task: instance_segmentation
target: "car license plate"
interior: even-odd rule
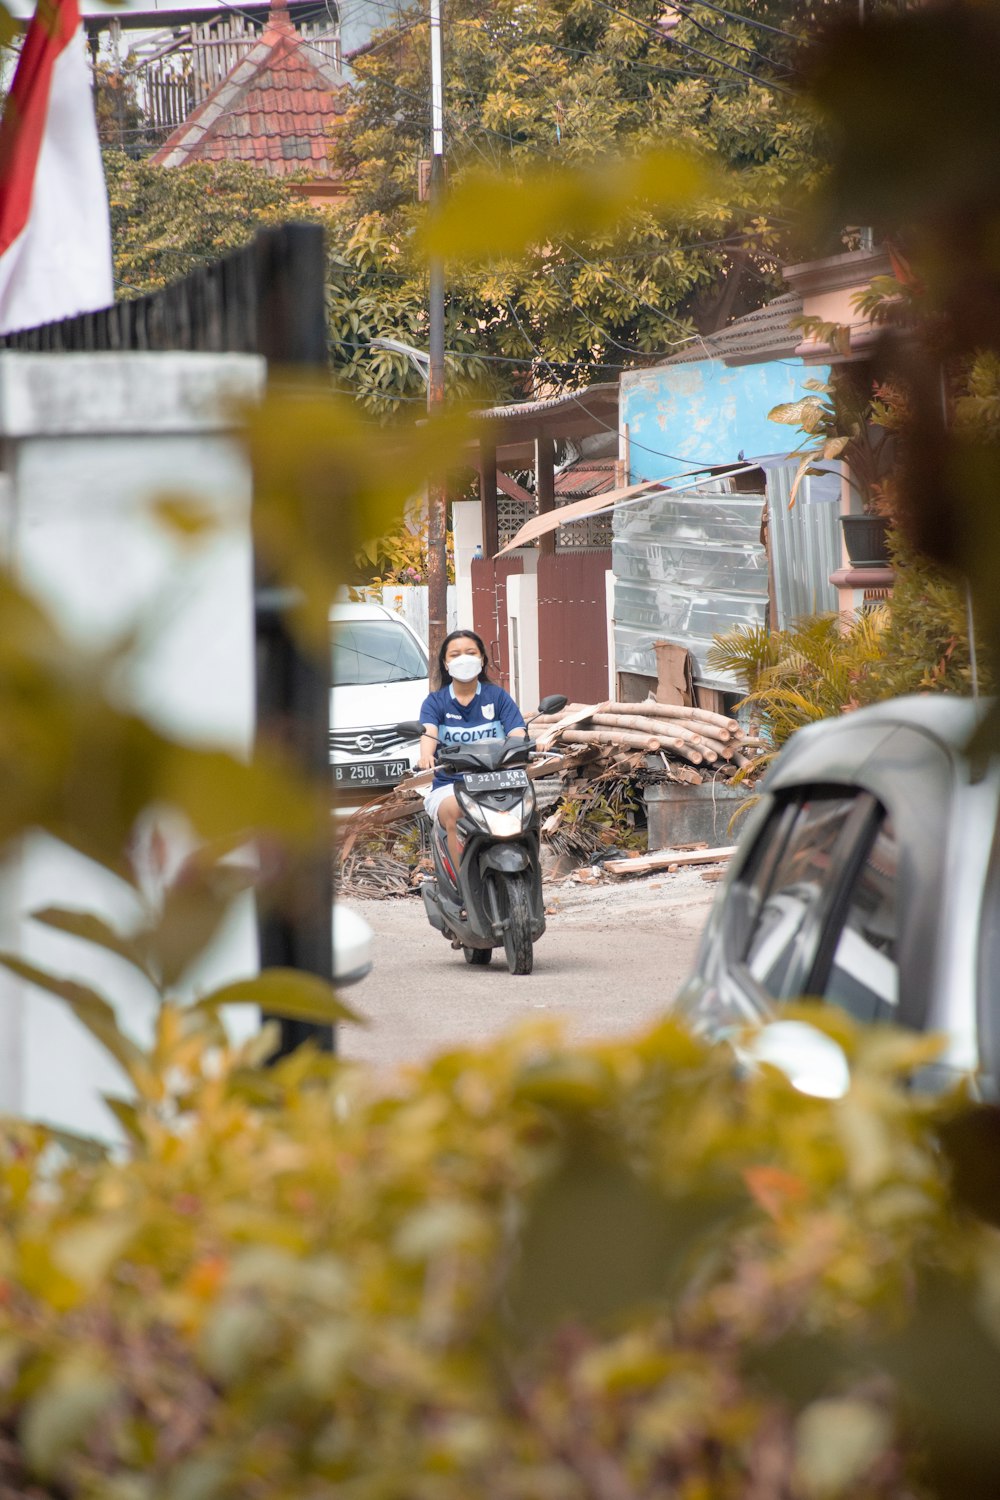
[[[334,780],[336,785],[353,786],[374,786],[390,784],[398,781],[410,772],[410,762],[405,759],[387,761],[373,761],[339,762],[333,764]]]
[[[468,791],[485,791],[514,790],[528,786],[528,776],[522,768],[508,768],[489,772],[465,774],[464,785]]]

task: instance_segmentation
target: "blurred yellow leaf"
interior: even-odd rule
[[[53,1263],[66,1275],[86,1287],[94,1287],[101,1281],[135,1235],[137,1223],[132,1217],[109,1217],[72,1224],[58,1234],[53,1243],[52,1252]]]
[[[797,1473],[805,1494],[818,1500],[832,1500],[836,1496],[856,1493],[854,1488],[885,1448],[891,1438],[892,1424],[886,1412],[868,1402],[843,1398],[821,1400],[810,1404],[798,1419],[795,1432],[795,1448]]]
[[[408,1261],[427,1260],[444,1251],[488,1243],[490,1225],[483,1215],[468,1204],[445,1201],[424,1205],[402,1221],[395,1237],[394,1248],[401,1258]]]
[[[220,520],[218,509],[210,506],[195,496],[183,493],[162,493],[154,497],[151,506],[152,517],[176,539],[183,543],[199,542],[220,529]]]
[[[254,531],[258,552],[265,568],[297,595],[288,612],[289,623],[324,661],[329,648],[328,611],[351,560],[370,537],[386,535],[401,518],[406,503],[423,490],[430,474],[445,475],[450,466],[470,458],[462,451],[472,435],[468,420],[455,411],[412,426],[383,429],[360,417],[357,405],[333,394],[323,385],[276,380],[262,404],[247,414],[249,442],[255,477]]]
[[[597,235],[612,229],[640,208],[668,215],[687,212],[712,194],[718,184],[716,174],[691,154],[675,148],[655,147],[629,159],[612,157],[578,169],[554,169],[547,165],[520,171],[466,172],[422,236],[427,252],[459,261],[513,257],[563,235]]]
[[[77,1018],[131,1078],[142,1065],[142,1052],[121,1029],[113,1007],[90,987],[47,972],[11,954],[0,953],[0,965],[22,978],[65,1001]]]
[[[529,1062],[518,1078],[517,1091],[520,1096],[533,1102],[565,1107],[591,1108],[609,1102],[614,1092],[615,1080],[610,1070],[595,1056],[561,1051]]]
[[[365,1025],[362,1018],[339,1000],[333,987],[321,978],[303,971],[277,967],[264,970],[259,975],[225,985],[196,1002],[195,1010],[214,1010],[229,1004],[256,1004],[269,1014],[320,1024],[331,1024],[344,1021]]]
[[[667,1295],[691,1252],[740,1211],[734,1194],[711,1196],[688,1192],[682,1200],[669,1201],[655,1185],[640,1178],[629,1166],[606,1155],[596,1142],[578,1141],[562,1169],[539,1190],[529,1209],[520,1244],[520,1252],[508,1294],[515,1327],[522,1337],[535,1338],[565,1320],[599,1320]]]
[[[119,933],[95,914],[83,911],[51,907],[31,912],[32,919],[57,930],[97,945],[119,956],[148,976],[141,948],[129,938]]]
[[[249,865],[214,861],[202,850],[188,858],[167,890],[157,920],[140,936],[149,966],[166,990],[176,985],[209,944],[228,915],[236,897],[253,887],[255,872]]]
[[[258,1303],[225,1301],[213,1310],[201,1331],[201,1355],[210,1374],[224,1384],[237,1381],[248,1374],[272,1346],[276,1333],[275,1323],[267,1308]]]
[[[79,1357],[58,1368],[28,1404],[21,1425],[21,1437],[27,1459],[32,1469],[45,1478],[57,1472],[68,1452],[84,1439],[118,1394],[119,1386],[109,1372]]]

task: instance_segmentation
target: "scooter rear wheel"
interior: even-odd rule
[[[504,947],[509,973],[517,975],[527,975],[533,971],[533,943],[531,933],[531,915],[528,876],[521,874],[507,877],[502,883],[505,900],[507,918],[504,929]]]
[[[466,963],[475,966],[484,966],[490,964],[492,957],[492,950],[475,948],[464,946],[463,951]]]

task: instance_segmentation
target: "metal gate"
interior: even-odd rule
[[[606,589],[605,573],[611,568],[611,549],[565,551],[538,557],[538,614],[539,684],[541,696],[563,692],[571,701],[591,703],[607,699],[609,676]]]
[[[491,677],[506,689],[510,689],[510,673],[507,595],[507,580],[510,575],[523,573],[523,560],[518,557],[473,559],[471,566],[471,574],[473,605],[473,628],[486,645],[492,667]]]

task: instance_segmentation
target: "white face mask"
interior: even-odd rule
[[[461,682],[470,682],[477,678],[482,670],[483,664],[481,656],[476,652],[459,654],[446,663],[446,668],[450,676],[455,680]]]

